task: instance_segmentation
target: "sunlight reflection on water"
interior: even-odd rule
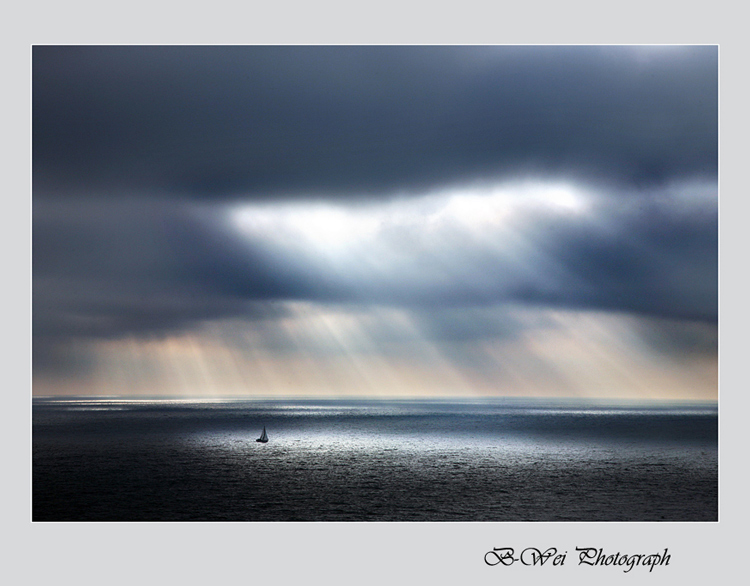
[[[716,520],[718,512],[717,414],[704,406],[650,409],[523,405],[434,402],[287,402],[106,401],[34,401],[34,519],[189,520]],[[265,425],[270,439],[266,445],[255,441]]]

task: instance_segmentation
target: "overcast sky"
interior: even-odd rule
[[[491,396],[560,396],[656,399],[717,399],[718,261],[718,49],[714,46],[682,47],[389,47],[73,47],[33,47],[33,394]]]

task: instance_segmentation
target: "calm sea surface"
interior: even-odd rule
[[[33,399],[33,521],[44,521],[696,521],[718,521],[718,413],[716,405],[619,406],[535,401],[349,401],[345,400],[191,401],[94,399]],[[270,441],[264,445],[255,441],[265,425]]]

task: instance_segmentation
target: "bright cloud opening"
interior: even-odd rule
[[[510,223],[517,231],[521,212],[542,208],[551,213],[586,213],[590,207],[590,195],[567,184],[528,182],[497,186],[493,188],[452,190],[408,200],[392,200],[366,206],[359,206],[328,203],[298,203],[242,205],[232,208],[229,215],[231,225],[241,233],[301,246],[312,246],[320,252],[330,254],[343,251],[375,240],[384,233],[395,230],[408,230],[415,234],[444,229],[474,232],[481,236],[483,230],[492,230],[494,235]]]

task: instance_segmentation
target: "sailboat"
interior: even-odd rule
[[[259,442],[264,443],[268,442],[268,438],[265,427],[264,425],[263,430],[261,435],[257,440],[256,438],[256,442]]]

